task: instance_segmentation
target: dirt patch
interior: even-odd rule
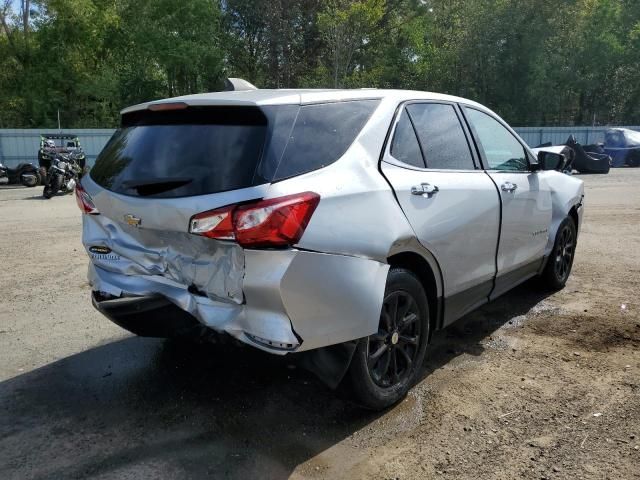
[[[630,316],[616,319],[611,317],[594,316],[585,314],[584,316],[562,315],[542,319],[531,328],[536,334],[556,338],[561,337],[568,343],[572,343],[577,347],[596,352],[608,352],[613,351],[617,348],[625,348],[636,350],[640,347],[640,324],[637,319]]]

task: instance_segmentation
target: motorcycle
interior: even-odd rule
[[[26,163],[19,164],[16,168],[10,168],[0,163],[0,184],[15,184],[20,183],[24,186],[29,187],[34,187],[42,182],[41,174],[38,168],[32,164]]]
[[[72,153],[56,153],[52,159],[50,168],[48,169],[43,191],[43,197],[49,199],[61,191],[66,194],[74,191],[77,181],[80,176],[82,169],[78,162],[77,156]]]

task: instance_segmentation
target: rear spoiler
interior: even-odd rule
[[[146,102],[127,107],[121,110],[120,114],[125,115],[135,111],[145,110],[149,109],[151,105],[161,105],[167,103],[173,104],[175,106],[180,103],[187,106],[208,106],[212,104],[210,100],[206,98],[207,93],[187,95],[177,97]],[[259,89],[247,81],[239,78],[229,78],[225,80],[225,87],[222,91],[210,92],[209,93],[240,91],[254,91]],[[241,97],[233,97],[225,96],[223,100],[218,103],[221,105],[236,105],[255,106],[255,102],[250,100],[246,100]]]

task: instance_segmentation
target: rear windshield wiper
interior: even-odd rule
[[[148,196],[161,193],[175,189],[191,183],[194,179],[190,178],[180,177],[173,178],[151,178],[147,179],[124,181],[121,185],[127,189],[135,189],[140,196]]]

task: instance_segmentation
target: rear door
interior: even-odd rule
[[[460,120],[460,113],[456,105],[449,103],[412,102],[403,106],[398,116],[381,165],[382,171],[393,187],[402,208],[422,245],[434,255],[442,270],[445,292],[445,324],[450,323],[486,300],[493,286],[495,271],[495,259],[499,229],[499,198],[493,182],[476,164],[476,159],[468,141],[466,128]]]
[[[529,154],[523,145],[498,119],[487,113],[466,106],[464,112],[476,139],[481,158],[488,173],[494,181],[499,190],[502,204],[502,222],[497,261],[497,272],[496,285],[492,297],[497,296],[535,274],[540,268],[548,238],[552,215],[552,209],[550,189],[543,176],[536,172],[532,172],[529,165]]]

